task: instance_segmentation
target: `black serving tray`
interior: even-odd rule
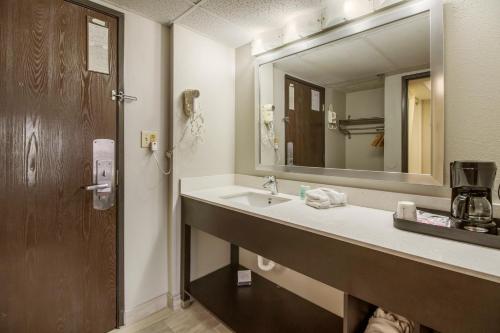
[[[394,227],[402,230],[444,238],[492,248],[500,249],[500,235],[489,234],[485,233],[478,233],[462,229],[455,226],[447,227],[439,226],[397,218],[396,213],[393,216],[394,221],[393,223]],[[431,210],[416,208],[423,211],[439,214],[437,215],[449,216],[447,213]],[[499,220],[495,220],[496,226],[500,226]],[[500,234],[500,227],[498,230]]]

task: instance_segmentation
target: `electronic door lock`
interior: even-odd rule
[[[93,207],[97,210],[106,210],[114,206],[115,200],[115,144],[114,140],[106,139],[97,139],[93,141],[93,184],[81,187],[82,189],[93,192]]]

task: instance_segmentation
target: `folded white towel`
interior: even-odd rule
[[[342,205],[347,203],[347,197],[345,193],[338,192],[332,189],[326,188],[320,188],[329,198],[332,205]]]
[[[318,201],[310,200],[306,198],[305,203],[310,206],[317,209],[324,209],[331,208],[331,205],[329,200],[323,201]]]
[[[305,191],[306,197],[305,203],[310,206],[319,209],[323,209],[341,206],[347,204],[347,196],[343,193],[338,192],[332,189],[326,188],[318,188],[316,189]]]
[[[337,207],[344,206],[344,204],[331,204],[330,201],[323,201],[325,202],[307,200],[306,198],[305,203],[308,205],[314,208],[321,209],[333,208]]]
[[[310,201],[327,202],[331,201],[330,200],[329,196],[322,190],[319,188],[317,189],[315,189],[309,190],[305,192],[306,198],[307,199]]]

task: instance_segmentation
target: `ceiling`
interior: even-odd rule
[[[383,75],[394,74],[428,67],[430,63],[430,26],[428,13],[416,16],[375,29],[301,53],[281,59],[274,63],[275,67],[289,74],[316,84],[348,91],[356,90],[355,87],[361,86],[374,88],[383,85]]]
[[[232,47],[238,47],[251,41],[255,35],[261,32],[280,28],[291,18],[300,14],[320,8],[326,0],[193,0],[104,0],[107,2],[140,15],[161,23],[169,24],[174,22],[185,26]]]

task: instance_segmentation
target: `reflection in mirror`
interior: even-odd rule
[[[432,126],[431,117],[430,93],[431,89],[430,72],[424,72],[403,77],[403,102],[402,106],[403,110],[403,127],[402,125],[403,148],[402,171],[411,173],[426,174],[431,174],[431,130]]]
[[[430,25],[428,13],[423,13],[339,40],[264,64],[259,66],[260,120],[260,160],[262,165],[285,165],[430,174],[432,163],[432,123],[430,57]]]

